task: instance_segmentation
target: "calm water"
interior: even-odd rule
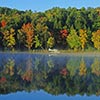
[[[24,100],[47,100],[66,100],[64,99],[73,100],[89,100],[94,99],[99,100],[100,98],[100,57],[95,55],[94,56],[90,56],[84,55],[85,56],[73,55],[69,55],[45,54],[28,54],[20,53],[18,54],[0,53],[0,100],[19,100],[17,99]]]

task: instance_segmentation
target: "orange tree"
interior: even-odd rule
[[[34,37],[34,28],[32,24],[30,23],[26,23],[28,24],[23,24],[21,31],[24,33],[25,33],[26,38],[25,41],[26,42],[25,45],[28,49],[29,51],[33,45],[34,41],[33,43]]]

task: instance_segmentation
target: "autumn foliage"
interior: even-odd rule
[[[96,30],[98,31],[92,33],[93,37],[92,35],[92,40],[94,44],[94,47],[98,49],[99,51],[100,49],[100,30]]]
[[[43,49],[47,50],[49,48],[54,48],[61,49],[78,51],[82,50],[92,50],[95,48],[100,51],[100,15],[100,8],[86,8],[88,9],[82,8],[81,9],[73,8],[64,9],[57,7],[58,8],[53,8],[44,12],[34,12],[34,13],[31,11],[19,11],[14,9],[0,7],[0,50],[17,50],[21,51],[37,49]]]
[[[65,29],[61,30],[60,33],[62,38],[66,38],[68,35],[68,31]]]
[[[3,29],[6,25],[6,21],[4,20],[3,19],[0,23],[0,27],[3,27]]]
[[[23,33],[24,31],[26,38],[26,47],[30,50],[33,44],[34,31],[34,28],[32,24],[30,23],[26,23],[28,24],[23,24],[22,29],[21,29]]]
[[[4,44],[2,44],[11,50],[15,49],[14,48],[15,43],[16,43],[14,35],[15,35],[15,30],[12,28],[8,31],[3,32],[3,38]]]
[[[80,35],[80,39],[81,45],[82,50],[84,50],[85,46],[86,46],[87,38],[86,30],[80,29],[79,31]]]

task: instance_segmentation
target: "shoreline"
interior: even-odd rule
[[[75,56],[73,55],[78,56],[83,56],[81,55],[86,56],[100,56],[100,52],[98,51],[78,51],[80,52],[76,51],[78,52],[72,51],[65,51],[63,52],[59,50],[59,52],[55,52],[43,51],[0,51],[0,54],[8,54],[6,53],[13,54],[44,54],[57,55],[71,55]]]

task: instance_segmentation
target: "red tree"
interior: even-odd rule
[[[61,30],[60,33],[62,38],[66,38],[68,35],[68,31],[65,29]]]
[[[3,29],[6,25],[6,21],[4,20],[3,19],[0,23],[0,27],[3,27]]]

